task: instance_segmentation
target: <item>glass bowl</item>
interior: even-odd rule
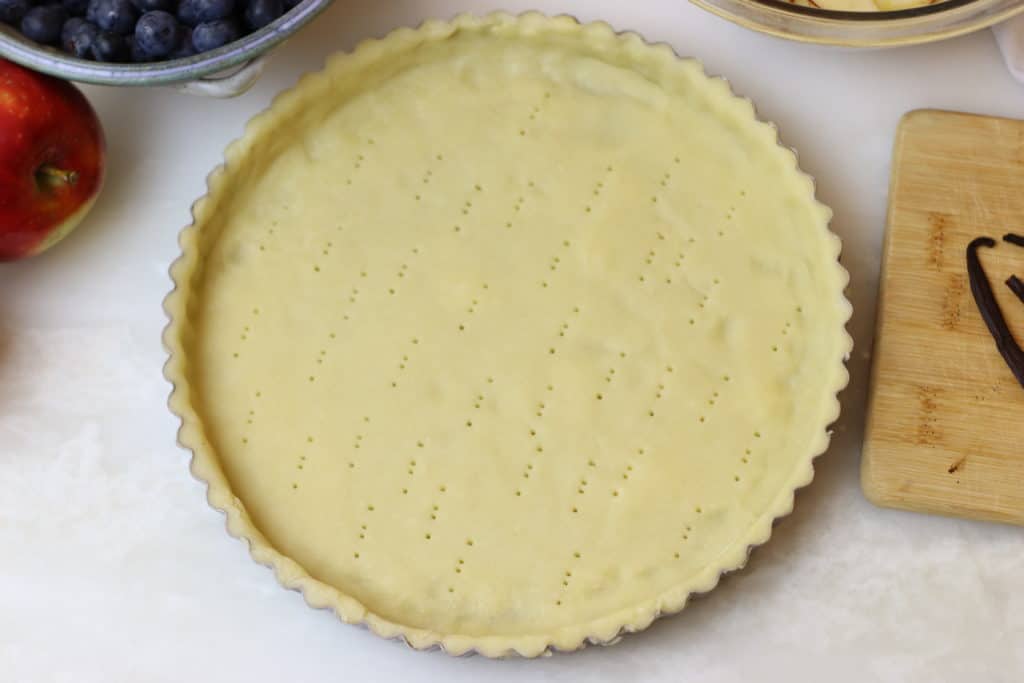
[[[1024,0],[951,0],[903,10],[868,12],[834,11],[796,5],[780,0],[690,0],[696,5],[743,27],[795,41],[849,47],[890,47],[936,41],[968,33],[991,26],[1024,11]]]

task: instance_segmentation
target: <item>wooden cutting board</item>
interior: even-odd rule
[[[977,236],[989,236],[999,242],[995,249],[981,249],[980,256],[1003,312],[1018,342],[1024,343],[1024,306],[1003,283],[1013,273],[1024,279],[1024,249],[1000,241],[1006,232],[1024,233],[1024,121],[928,110],[906,114],[899,127],[894,150],[886,242],[884,250],[875,350],[862,469],[862,487],[868,499],[880,505],[941,514],[1024,524],[1024,390],[1000,355],[972,297],[966,270],[966,245]]]

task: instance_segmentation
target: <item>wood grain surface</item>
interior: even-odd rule
[[[966,245],[977,236],[988,236],[1000,241],[996,249],[981,249],[980,256],[1005,317],[1018,342],[1024,342],[1024,306],[1003,283],[1012,273],[1024,278],[1024,249],[1001,241],[1006,232],[1024,233],[1024,121],[921,109],[905,115],[899,127],[894,150],[875,349],[862,469],[862,486],[867,498],[880,505],[940,514],[1024,524],[1024,388],[1015,380],[982,320],[972,296],[966,272]]]

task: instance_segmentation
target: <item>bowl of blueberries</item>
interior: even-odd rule
[[[96,84],[134,86],[173,85],[189,93],[218,97],[236,96],[249,88],[260,74],[267,52],[325,9],[331,0],[0,0],[0,56],[32,69],[68,80]]]

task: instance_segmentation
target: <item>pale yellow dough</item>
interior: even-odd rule
[[[756,121],[751,105],[689,61],[598,24],[582,27],[567,18],[495,15],[401,31],[336,59],[276,102],[228,152],[226,167],[214,175],[174,275],[180,287],[168,301],[174,409],[186,419],[181,440],[196,451],[195,472],[211,483],[211,500],[287,585],[302,588],[311,602],[421,646],[535,655],[552,646],[567,649],[644,627],[659,613],[679,610],[691,592],[713,588],[720,574],[743,564],[749,547],[767,539],[772,520],[790,510],[794,489],[811,480],[811,459],[825,449],[850,346],[838,241],[827,229],[829,214],[770,126]]]

